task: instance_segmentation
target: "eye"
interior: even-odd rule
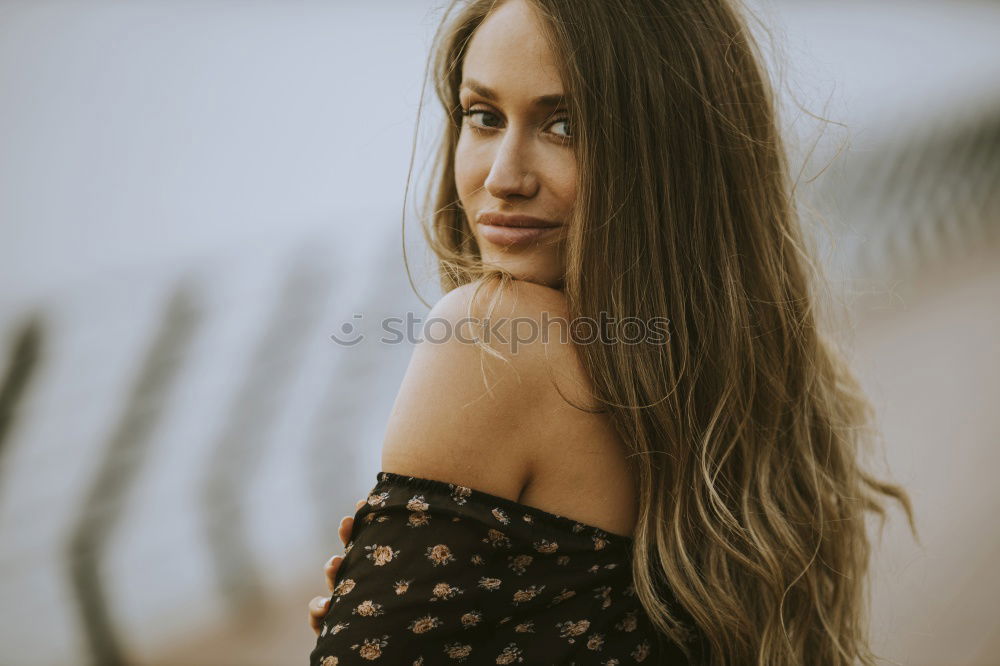
[[[554,120],[550,127],[553,127],[563,123],[564,129],[565,134],[559,134],[560,138],[568,139],[572,137],[572,132],[569,131],[570,123],[570,119],[567,117],[564,117]]]
[[[487,109],[477,108],[463,108],[461,112],[465,118],[470,118],[474,116],[482,116],[484,122],[470,122],[469,125],[472,130],[477,133],[482,134],[490,133],[499,129],[500,115]],[[548,126],[550,128],[563,124],[563,133],[554,132],[554,134],[560,141],[565,143],[571,139],[573,135],[567,130],[570,124],[570,120],[568,116],[564,116],[551,121]]]
[[[489,110],[483,109],[462,109],[462,115],[468,118],[478,115],[482,115],[489,117],[498,118],[498,116]],[[472,128],[478,131],[498,129],[497,127],[492,125],[480,123],[471,123]]]

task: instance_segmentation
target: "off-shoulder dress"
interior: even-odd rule
[[[688,664],[678,647],[664,638],[653,627],[636,596],[631,573],[632,538],[461,485],[381,471],[365,503],[355,514],[352,534],[339,570],[333,598],[310,659],[310,666],[343,666],[359,664],[434,666],[439,664],[620,665],[642,663],[668,666]]]

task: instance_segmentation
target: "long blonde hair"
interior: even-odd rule
[[[824,281],[800,226],[783,142],[777,128],[774,94],[741,10],[726,0],[530,0],[559,59],[573,130],[579,177],[563,287],[571,317],[670,318],[670,342],[665,345],[581,345],[579,351],[596,395],[625,443],[640,502],[632,569],[638,596],[656,627],[700,664],[874,664],[868,641],[868,570],[871,548],[864,520],[870,512],[884,519],[888,497],[899,501],[916,533],[907,492],[868,473],[861,463],[867,446],[877,435],[872,408],[834,341],[820,330],[817,291]],[[464,54],[471,36],[499,0],[453,0],[436,35],[431,64],[435,88],[447,119],[423,215],[444,291],[487,277],[511,278],[499,269],[484,267],[455,187],[454,156],[462,121],[458,96]]]

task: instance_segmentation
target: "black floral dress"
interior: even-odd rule
[[[630,568],[632,539],[481,491],[441,481],[380,472],[366,503],[358,511],[337,579],[333,600],[310,658],[310,666],[377,664],[428,666],[440,664],[620,665],[642,663],[661,665],[687,664],[677,646],[660,639],[636,598]]]

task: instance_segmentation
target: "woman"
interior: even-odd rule
[[[449,121],[441,148],[428,237],[438,255],[444,295],[430,316],[455,327],[502,315],[507,335],[468,335],[417,344],[388,425],[378,484],[342,528],[346,558],[327,563],[334,604],[320,597],[310,608],[319,637],[312,663],[541,663],[872,664],[864,600],[870,547],[864,523],[868,511],[884,516],[886,498],[898,500],[913,524],[906,491],[872,477],[860,463],[873,416],[857,382],[820,326],[814,291],[821,282],[798,224],[771,89],[742,15],[726,0],[470,0],[437,34],[435,82]],[[465,615],[438,622],[449,601],[408,596],[410,588],[473,572],[492,552],[481,536],[492,518],[498,521],[489,534],[536,543],[532,554],[497,560],[498,580],[529,576],[548,603],[525,609],[496,605],[488,590],[462,588]],[[558,567],[536,542],[571,544],[571,533],[589,534],[600,553],[577,550]],[[573,323],[571,339],[518,335],[517,325],[546,332],[552,318]],[[576,603],[577,620],[553,621],[553,602]],[[598,336],[578,334],[578,322],[609,324]],[[608,584],[585,588],[585,574],[599,570]],[[430,533],[425,557],[407,544]],[[390,562],[412,576],[377,570]],[[639,609],[626,629],[619,618]],[[438,532],[419,531],[428,519]]]

